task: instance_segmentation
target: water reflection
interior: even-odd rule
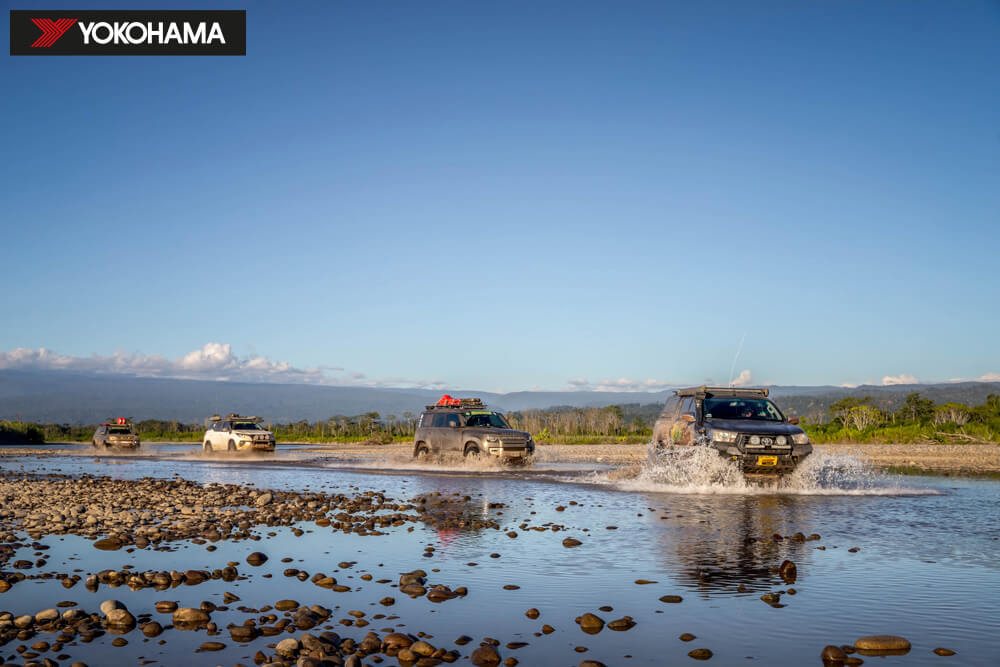
[[[676,573],[681,584],[706,596],[748,594],[772,589],[792,582],[783,580],[778,570],[783,561],[791,561],[799,566],[798,575],[802,573],[801,565],[811,560],[812,543],[803,527],[811,525],[816,504],[803,496],[674,496],[655,520],[667,527],[657,533],[665,569]]]

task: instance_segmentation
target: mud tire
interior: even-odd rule
[[[424,442],[419,442],[416,447],[414,454],[414,458],[424,460],[429,456],[429,450]]]
[[[464,451],[464,456],[467,457],[477,458],[482,454],[479,448],[474,442],[470,442],[466,444]]]
[[[204,442],[203,449],[206,453],[207,452],[211,453],[214,450],[210,441],[207,440]]]
[[[237,450],[236,444],[233,440],[229,440],[228,442],[227,449],[228,451],[233,452]]]

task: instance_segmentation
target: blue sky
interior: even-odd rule
[[[246,58],[2,57],[4,158],[1,162],[0,365],[119,365],[235,376],[254,364],[279,380],[285,371],[332,382],[443,384],[492,390],[619,386],[726,379],[741,337],[746,337],[735,371],[749,370],[754,383],[815,384],[874,381],[904,375],[929,382],[999,372],[1000,84],[1000,6],[995,2],[513,2],[212,4],[249,10]],[[46,2],[46,9],[87,4]],[[101,2],[99,8],[144,6]]]

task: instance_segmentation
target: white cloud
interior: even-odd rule
[[[897,376],[884,376],[881,381],[882,386],[900,385],[919,384],[919,380],[911,374],[904,373]]]
[[[1000,382],[1000,373],[994,372],[989,372],[976,378],[953,378],[946,381],[950,383],[969,382]]]
[[[0,351],[0,369],[59,371],[184,379],[336,385],[379,387],[417,387],[438,388],[447,384],[439,380],[413,380],[404,378],[368,379],[364,373],[353,372],[341,377],[334,373],[345,369],[332,367],[298,368],[285,361],[273,361],[264,356],[252,355],[242,358],[235,355],[230,344],[211,342],[174,360],[158,355],[134,354],[119,352],[106,356],[77,357],[59,354],[47,349],[16,348],[8,352]]]
[[[595,382],[591,382],[582,377],[567,380],[570,389],[576,391],[621,392],[654,392],[680,385],[674,382],[663,382],[652,379],[642,380],[635,380],[627,378],[608,379]]]
[[[745,369],[740,372],[740,374],[730,383],[734,386],[746,386],[752,384],[752,375],[750,369]]]

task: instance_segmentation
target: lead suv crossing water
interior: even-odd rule
[[[415,434],[414,457],[450,452],[459,453],[465,456],[488,455],[511,461],[525,462],[534,454],[535,444],[529,433],[511,428],[501,413],[487,409],[480,399],[456,399],[445,394],[435,405],[430,405],[421,413]]]
[[[659,448],[690,445],[704,445],[716,449],[720,455],[738,463],[745,474],[780,474],[792,471],[813,450],[808,437],[798,425],[798,418],[786,418],[770,399],[768,388],[701,387],[678,390],[666,403],[663,411],[654,426],[653,440]]]

